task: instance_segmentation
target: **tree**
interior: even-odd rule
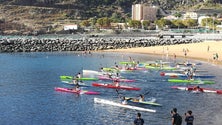
[[[177,12],[173,15],[178,18],[182,17],[182,14],[178,12]]]
[[[166,26],[171,24],[172,23],[168,20],[161,18],[160,20],[156,20],[155,23],[158,27],[162,29],[162,28],[166,27]]]
[[[103,25],[103,20],[104,19],[100,18],[98,20],[97,18],[97,23],[101,28]]]
[[[101,27],[107,27],[105,28],[110,27],[111,21],[108,17],[103,17],[105,18],[100,18],[97,20],[97,24]]]
[[[88,20],[83,20],[80,24],[81,26],[86,27],[90,26],[90,21]]]
[[[182,20],[174,20],[171,22],[173,26],[174,27],[179,29],[180,28],[184,28],[185,27]]]
[[[104,17],[106,18],[103,18],[103,26],[106,27],[110,27],[111,21],[108,17]]]
[[[144,20],[142,23],[143,28],[146,30],[147,30],[150,25],[150,21],[148,20]]]
[[[213,19],[211,18],[206,18],[202,20],[201,25],[204,26],[211,26],[213,23]]]
[[[187,27],[189,28],[192,27],[199,25],[197,24],[197,20],[191,19],[187,19],[183,21],[183,24]]]
[[[96,17],[88,19],[90,20],[91,27],[92,25],[94,27],[95,26],[97,21]]]
[[[141,22],[137,20],[130,20],[129,23],[129,27],[131,27],[139,29],[141,26]]]

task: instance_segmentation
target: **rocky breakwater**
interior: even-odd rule
[[[143,47],[155,46],[164,45],[184,44],[202,42],[202,40],[194,39],[160,39],[140,38],[99,38],[79,39],[63,39],[65,38],[57,39],[32,39],[26,38],[28,39],[13,38],[15,39],[0,39],[0,51],[1,53],[6,52],[43,52],[64,51],[88,51],[114,49],[128,48]]]

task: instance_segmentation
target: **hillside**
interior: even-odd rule
[[[0,0],[0,28],[2,33],[7,34],[21,34],[19,33],[28,34],[32,34],[36,32],[41,33],[54,33],[62,30],[64,24],[68,24],[79,23],[79,21],[84,20],[91,18],[109,17],[113,17],[117,18],[121,21],[124,22],[131,17],[131,8],[132,4],[141,3],[145,3],[158,6],[163,10],[176,10],[180,11],[187,10],[214,9],[221,8],[222,0],[208,0],[207,2],[203,2],[207,0]]]

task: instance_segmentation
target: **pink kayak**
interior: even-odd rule
[[[105,76],[99,76],[98,78],[101,80],[110,80],[115,81],[116,80],[118,82],[135,82],[135,80],[126,79],[120,78],[112,78]]]
[[[139,88],[127,86],[116,86],[112,84],[108,84],[98,83],[94,82],[93,84],[92,82],[92,86],[99,87],[110,88],[115,89],[119,89],[132,90],[136,90],[137,91],[141,89]]]
[[[55,91],[67,92],[72,93],[82,94],[93,95],[99,95],[100,93],[99,92],[89,91],[85,90],[81,90],[77,91],[73,89],[67,88],[55,87]]]
[[[170,88],[176,89],[188,91],[196,91],[196,87],[194,86],[183,87],[179,86],[173,86]],[[200,91],[203,92],[211,93],[222,94],[222,90],[213,89],[209,88],[200,88]]]

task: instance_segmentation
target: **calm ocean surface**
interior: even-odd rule
[[[75,94],[59,92],[54,91],[54,87],[72,87],[60,82],[59,75],[74,75],[83,69],[90,70],[99,70],[100,67],[107,67],[114,66],[114,62],[127,61],[129,56],[142,62],[160,59],[162,57],[140,54],[131,54],[109,53],[93,53],[93,55],[87,55],[83,56],[73,52],[54,52],[52,53],[1,53],[0,56],[0,111],[0,124],[3,125],[132,125],[133,121],[136,116],[137,111],[106,105],[98,104],[94,104],[93,99],[95,97],[118,101],[115,90],[91,87],[85,88],[84,89],[101,92],[101,95],[81,95],[79,96]],[[125,96],[137,96],[141,93],[149,92],[146,98],[151,97],[156,98],[157,103],[164,105],[162,107],[146,106],[140,105],[143,107],[157,110],[157,113],[141,112],[143,118],[144,118],[146,125],[170,125],[171,121],[170,110],[174,107],[178,108],[178,112],[183,116],[187,110],[192,110],[195,118],[194,125],[222,125],[222,95],[212,94],[208,93],[196,94],[185,91],[174,90],[169,87],[176,85],[184,85],[182,84],[168,83],[166,78],[160,76],[160,71],[138,71],[130,73],[122,73],[121,75],[129,79],[135,79],[136,83],[121,83],[124,85],[135,86],[143,89],[140,91],[118,91]],[[222,76],[222,68],[208,63],[202,62],[202,64],[196,68],[203,70],[208,70],[208,72],[203,72],[203,74],[212,75],[216,75],[215,80],[217,84],[211,85],[201,85],[204,87],[222,89],[222,84],[221,80]],[[86,84],[92,84],[89,80]],[[192,62],[200,62],[198,61],[192,60]],[[184,120],[182,125],[185,125]]]

